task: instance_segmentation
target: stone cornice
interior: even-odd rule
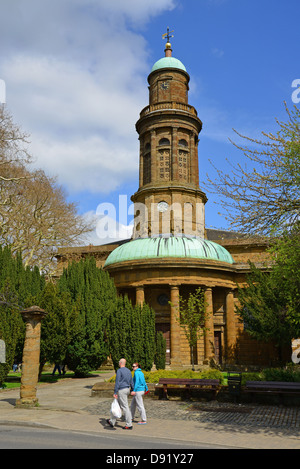
[[[141,188],[139,188],[137,192],[131,196],[131,200],[134,202],[139,195],[145,195],[148,191],[150,195],[162,192],[181,192],[181,193],[185,192],[190,193],[194,196],[198,195],[202,198],[204,203],[206,203],[208,199],[205,193],[199,188],[194,187],[188,184],[180,185],[177,183],[173,183],[171,182],[167,185],[164,183],[161,184],[157,183],[155,185],[151,183],[145,185]]]

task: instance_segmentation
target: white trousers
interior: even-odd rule
[[[133,419],[135,414],[136,408],[137,407],[141,417],[142,422],[143,421],[147,421],[146,414],[143,402],[143,399],[144,391],[137,391],[135,395],[136,396],[133,396],[131,403],[131,409],[130,407],[131,413],[132,419]]]
[[[128,397],[130,393],[130,388],[124,388],[118,391],[118,401],[121,408],[124,414],[125,420],[125,425],[131,427],[132,425],[132,420],[128,402]],[[110,419],[112,424],[115,425],[117,418],[111,414],[111,419]]]

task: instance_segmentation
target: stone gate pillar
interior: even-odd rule
[[[36,392],[38,380],[40,356],[40,354],[41,321],[48,313],[37,306],[33,306],[21,312],[22,316],[26,323],[26,332],[23,352],[20,397],[16,402],[16,406],[33,406],[37,404],[38,400],[36,396]]]

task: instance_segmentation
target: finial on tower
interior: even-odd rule
[[[170,31],[169,32],[169,27],[167,27],[167,33],[163,34],[162,37],[163,39],[167,39],[167,41],[165,49],[165,56],[167,57],[171,57],[172,55],[172,51],[171,47],[170,38],[174,37],[174,35],[169,34],[174,32],[174,30]]]

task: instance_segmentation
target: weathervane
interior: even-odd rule
[[[167,39],[168,44],[170,42],[170,38],[174,37],[174,35],[171,35],[169,34],[174,32],[174,31],[173,29],[170,33],[169,28],[168,26],[167,29],[167,33],[166,33],[162,35],[162,39]]]

